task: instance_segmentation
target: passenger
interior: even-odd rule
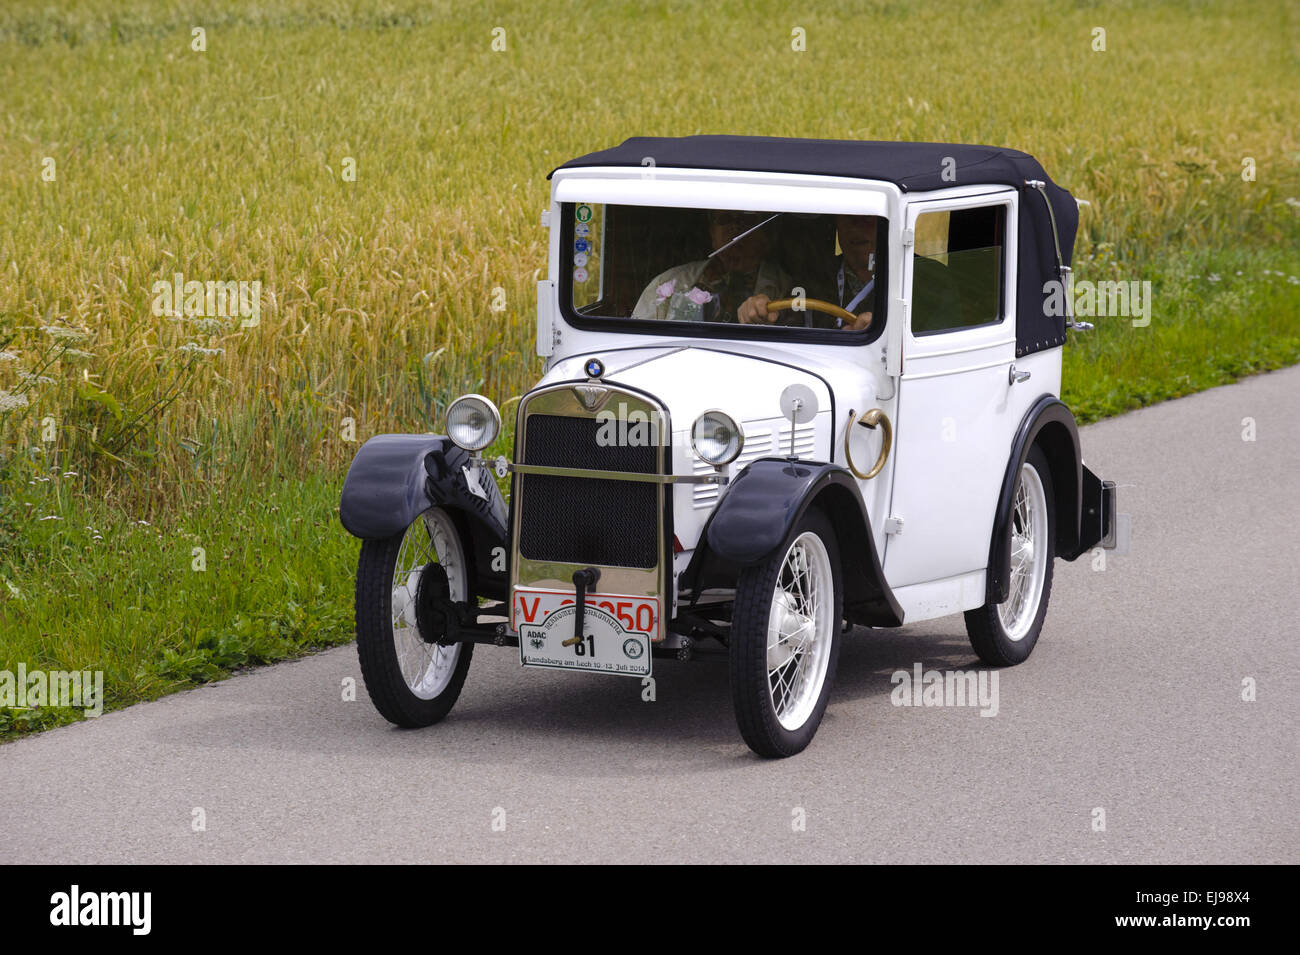
[[[651,281],[641,295],[633,312],[632,318],[684,321],[736,322],[739,307],[748,299],[758,296],[768,299],[778,296],[790,285],[788,276],[766,258],[772,243],[772,232],[758,227],[772,214],[723,210],[709,212],[708,224],[712,250],[719,250],[715,256],[668,269]],[[752,229],[756,230],[731,246],[734,239]]]

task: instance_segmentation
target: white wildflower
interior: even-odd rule
[[[1208,280],[1212,283],[1216,283],[1221,281],[1221,277],[1216,273],[1212,273],[1208,276]]]
[[[225,348],[206,348],[194,342],[190,342],[178,347],[178,351],[209,356],[220,354],[224,354]]]
[[[0,361],[14,361],[18,360],[20,356],[15,353],[7,351],[0,351]]]
[[[233,325],[233,321],[214,317],[199,317],[181,316],[171,318],[170,321],[191,325],[196,332],[204,334],[224,333]]]
[[[53,384],[55,379],[42,375],[36,375],[25,371],[19,373],[20,380],[35,384]]]
[[[54,339],[78,341],[83,340],[88,337],[87,331],[61,326],[42,326],[41,330]]]
[[[4,390],[0,390],[0,412],[6,412],[28,407],[28,400],[25,394],[15,394]]]

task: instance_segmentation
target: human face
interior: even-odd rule
[[[760,224],[767,216],[760,214],[726,210],[714,210],[709,217],[709,226],[712,248],[717,249],[730,242],[738,236]],[[718,258],[727,271],[747,273],[757,270],[767,249],[768,238],[764,230],[759,230],[719,254]]]
[[[876,250],[876,243],[878,216],[857,216],[839,215],[836,219],[840,247],[843,251],[846,264],[858,275],[862,276],[873,271],[873,257]]]

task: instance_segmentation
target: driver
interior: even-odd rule
[[[770,218],[770,213],[710,210],[708,220],[711,248],[722,250],[712,257],[671,268],[653,279],[642,293],[633,311],[632,318],[689,321],[735,322],[741,304],[758,296],[766,300],[777,296],[790,285],[788,276],[766,258],[771,242],[771,230],[758,229],[732,245],[727,244]]]
[[[871,306],[875,284],[877,230],[881,220],[876,216],[836,215],[836,225],[842,254],[836,258],[836,289],[832,292],[807,296],[834,302],[858,317],[854,323],[810,309],[803,312],[795,323],[805,325],[804,318],[811,327],[827,327],[860,330],[868,327],[872,317]],[[738,312],[738,320],[742,323],[775,323],[780,315],[766,311],[772,296],[757,294],[743,302]]]

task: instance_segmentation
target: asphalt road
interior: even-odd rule
[[[719,861],[1300,863],[1298,708],[1300,665],[1300,368],[1292,368],[1094,425],[1082,432],[1087,463],[1121,485],[1121,510],[1132,515],[1132,551],[1095,571],[1087,558],[1058,564],[1046,630],[1029,662],[999,673],[999,713],[988,719],[972,708],[900,708],[890,703],[894,670],[976,668],[959,616],[891,631],[856,630],[845,645],[830,707],[814,745],[794,759],[769,763],[751,756],[734,727],[723,661],[656,662],[657,700],[649,704],[636,680],[521,670],[514,651],[479,647],[461,701],[445,723],[423,731],[396,731],[378,717],[364,694],[354,647],[344,647],[0,746],[0,860],[7,862],[140,862]],[[340,685],[356,678],[359,699],[345,703]],[[1255,441],[1242,440],[1245,417],[1255,419]],[[1257,700],[1242,701],[1246,678],[1255,680]],[[203,810],[206,829],[194,831],[195,808]]]

